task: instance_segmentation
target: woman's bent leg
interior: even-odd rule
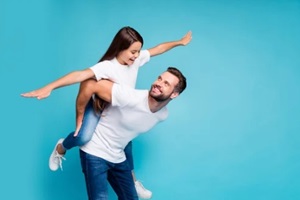
[[[93,100],[91,99],[87,105],[85,111],[83,120],[82,125],[76,137],[74,136],[74,132],[71,132],[64,140],[62,144],[63,148],[67,150],[77,146],[81,146],[85,144],[90,141],[92,137],[96,127],[100,118],[100,114],[96,114],[94,111],[93,106]]]

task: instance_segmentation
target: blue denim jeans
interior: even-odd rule
[[[74,137],[74,131],[69,134],[64,140],[62,144],[64,149],[68,150],[74,147],[78,146],[82,146],[91,140],[92,137],[98,123],[100,119],[100,114],[96,114],[94,111],[93,106],[93,100],[91,99],[86,106],[84,115],[82,125],[76,137]],[[126,157],[132,171],[134,168],[133,158],[132,151],[132,142],[130,142],[125,148],[124,150]]]
[[[68,150],[74,147],[78,146],[82,146],[91,140],[92,137],[97,125],[100,118],[100,114],[96,114],[94,111],[93,106],[93,100],[91,99],[88,103],[85,109],[84,117],[83,118],[82,125],[76,137],[74,137],[74,131],[69,134],[64,140],[62,144],[65,149]]]
[[[85,178],[86,186],[87,191],[89,200],[108,200],[108,181],[118,196],[118,200],[138,200],[138,198],[128,161],[126,160],[120,163],[112,163],[99,157],[91,155],[81,150],[80,151],[80,155],[82,170],[84,174]]]

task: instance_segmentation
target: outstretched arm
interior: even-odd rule
[[[179,40],[175,41],[168,42],[162,43],[152,48],[148,49],[150,56],[155,56],[166,52],[175,47],[180,46],[184,46],[188,44],[191,41],[192,37],[192,33],[190,30],[184,37]]]
[[[25,93],[21,94],[21,96],[26,97],[31,97],[35,98],[40,99],[46,98],[51,94],[52,90],[69,85],[81,82],[90,78],[94,77],[94,74],[92,70],[88,68],[88,69],[83,70],[79,71],[75,71],[68,74],[54,81],[39,89],[35,90]]]

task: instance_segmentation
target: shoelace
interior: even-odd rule
[[[55,155],[54,157],[58,164],[59,164],[61,171],[63,171],[62,162],[62,160],[66,160],[65,156],[64,158],[63,155],[59,154],[56,150]]]

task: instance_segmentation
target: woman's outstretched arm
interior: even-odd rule
[[[88,69],[83,70],[79,71],[74,71],[50,83],[43,87],[29,92],[23,93],[22,92],[21,96],[31,98],[36,98],[40,100],[41,99],[47,98],[51,94],[52,90],[69,85],[81,82],[90,78],[94,77],[94,74],[92,70],[88,68]]]
[[[169,42],[165,42],[158,45],[152,48],[148,49],[150,56],[155,56],[166,52],[170,50],[175,47],[180,46],[184,46],[188,44],[191,41],[192,37],[192,32],[190,31],[179,40]]]

